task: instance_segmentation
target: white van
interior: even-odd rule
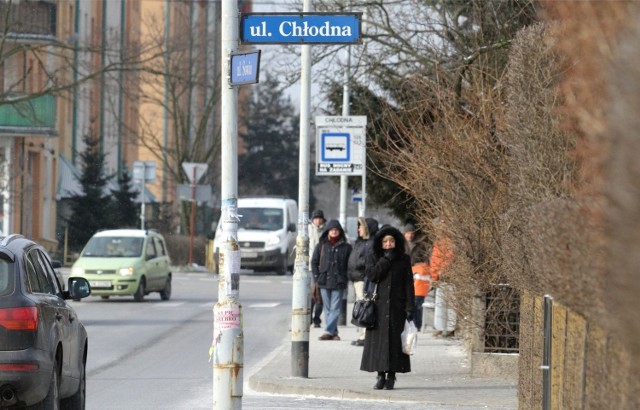
[[[238,226],[238,245],[241,252],[241,267],[256,270],[275,270],[277,274],[282,275],[286,274],[288,269],[293,267],[295,260],[294,248],[296,243],[297,231],[297,219],[298,215],[297,204],[295,200],[278,197],[258,197],[254,198],[238,198],[238,213],[241,217]],[[215,239],[216,273],[218,269],[218,258],[219,250],[217,242],[222,224],[220,220],[217,226]]]

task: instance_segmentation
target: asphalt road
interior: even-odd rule
[[[118,409],[211,409],[213,397],[213,371],[208,355],[212,338],[213,320],[212,308],[217,299],[218,283],[214,275],[203,273],[175,273],[172,299],[163,303],[157,293],[148,295],[142,303],[135,303],[132,297],[113,297],[108,300],[92,297],[72,303],[89,334],[89,354],[87,368],[87,410]],[[243,310],[244,356],[244,390],[241,404],[243,409],[366,409],[371,410],[415,408],[415,404],[351,400],[338,400],[303,397],[268,395],[251,391],[247,382],[251,374],[266,364],[284,341],[288,342],[291,317],[292,276],[242,275],[240,283],[240,301]]]

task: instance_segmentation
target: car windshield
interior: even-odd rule
[[[11,273],[12,271],[11,266],[11,262],[1,259],[0,260],[0,296],[5,295],[12,293],[13,289],[13,283]]]
[[[87,244],[82,254],[83,257],[139,257],[142,252],[143,238],[139,237],[93,237]]]
[[[281,229],[283,226],[283,210],[278,208],[239,208],[238,213],[242,216],[239,223],[238,229],[255,230],[269,230],[269,231]]]

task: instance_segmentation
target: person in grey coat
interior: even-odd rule
[[[325,227],[326,219],[322,210],[317,209],[312,212],[311,221],[312,223],[308,225],[309,243],[309,269],[312,270],[312,260],[313,252]],[[318,285],[312,277],[311,296],[311,307],[312,317],[311,319],[315,328],[321,328],[321,316],[323,309],[322,297]]]
[[[358,217],[358,237],[353,245],[353,248],[349,258],[348,265],[349,280],[353,282],[355,297],[356,301],[364,298],[365,269],[366,263],[366,255],[372,247],[373,238],[378,229],[378,221],[373,218]],[[358,328],[358,338],[350,343],[354,346],[364,346],[365,332],[365,328]]]
[[[313,277],[320,288],[323,303],[325,322],[324,334],[318,338],[321,340],[340,340],[337,327],[340,314],[342,299],[348,283],[347,270],[348,259],[352,248],[348,242],[344,231],[339,221],[333,219],[327,223],[317,245],[314,250],[311,262]]]
[[[405,246],[403,234],[396,228],[389,226],[385,226],[378,231],[373,240],[373,251],[368,253],[365,272],[367,279],[377,285],[377,299],[376,303],[377,323],[375,328],[366,330],[363,354],[360,370],[378,373],[374,389],[383,389],[390,390],[394,388],[397,373],[411,372],[410,357],[402,351],[401,333],[404,329],[405,321],[413,320],[414,300],[414,289],[410,258],[405,252]]]

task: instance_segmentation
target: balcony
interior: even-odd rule
[[[56,98],[52,95],[44,95],[24,101],[16,103],[4,102],[0,105],[0,135],[17,134],[21,136],[28,135],[47,135],[52,136],[57,135],[56,126]]]
[[[56,36],[56,14],[57,10],[55,1],[44,1],[16,1],[12,4],[5,1],[0,2],[0,33],[7,33],[8,38],[51,38]]]

